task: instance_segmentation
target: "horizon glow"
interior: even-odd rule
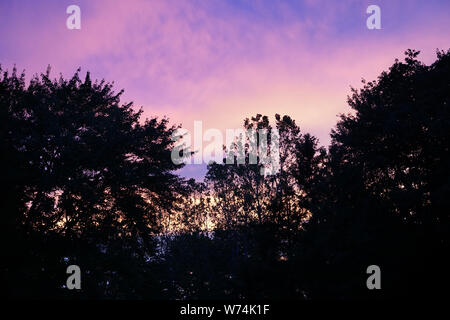
[[[361,88],[361,79],[373,80],[393,63],[395,58],[403,59],[403,52],[409,48],[422,51],[418,58],[428,64],[434,61],[436,48],[447,50],[450,46],[450,3],[446,1],[325,1],[321,0],[289,1],[252,0],[180,1],[172,0],[150,1],[1,1],[0,6],[0,63],[4,69],[11,69],[15,64],[19,71],[25,69],[27,77],[43,72],[51,64],[53,78],[61,74],[68,78],[80,67],[83,74],[90,70],[92,79],[103,79],[115,83],[115,90],[125,89],[122,102],[134,101],[136,110],[142,105],[145,117],[167,116],[173,124],[182,124],[184,128],[192,131],[195,119],[202,121],[205,129],[216,128],[225,132],[225,128],[241,128],[244,119],[259,113],[273,118],[275,113],[290,115],[305,132],[309,132],[319,138],[321,145],[327,146],[330,141],[329,133],[338,120],[338,114],[351,112],[346,102],[351,86]],[[73,3],[81,8],[82,30],[67,30],[66,25],[66,8]],[[381,30],[370,30],[366,27],[367,7],[374,4],[381,8]],[[202,179],[206,166],[188,165],[181,171],[184,176]]]

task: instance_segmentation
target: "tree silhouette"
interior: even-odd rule
[[[140,120],[142,111],[134,112],[132,103],[120,105],[121,92],[115,94],[110,83],[91,81],[89,72],[81,82],[78,70],[70,80],[49,78],[49,72],[36,76],[26,86],[24,74],[3,72],[0,82],[0,164],[3,170],[0,180],[1,232],[4,258],[1,269],[8,297],[197,299],[222,298],[356,299],[369,298],[439,297],[448,286],[450,162],[449,144],[450,130],[450,52],[438,51],[436,61],[428,66],[418,60],[419,51],[407,50],[404,61],[397,61],[374,81],[364,81],[361,89],[353,89],[348,101],[353,112],[342,116],[331,133],[332,141],[327,151],[313,135],[303,132],[292,118],[276,114],[274,123],[261,114],[244,120],[243,129],[277,129],[280,134],[280,171],[273,175],[261,175],[262,164],[249,162],[249,155],[260,142],[258,135],[226,145],[224,163],[210,163],[204,183],[189,182],[173,173],[180,167],[171,161],[172,135],[176,128],[165,119]],[[64,288],[65,267],[77,263],[83,270],[83,289],[74,293]],[[382,290],[368,290],[366,268],[374,264],[380,266],[382,273]],[[233,152],[242,148],[244,157],[243,164],[226,164],[226,157],[238,158]]]
[[[152,252],[154,245],[154,235],[159,233],[165,220],[176,208],[189,191],[188,183],[171,172],[181,167],[172,163],[170,156],[174,144],[170,137],[176,128],[168,125],[168,119],[147,119],[144,123],[139,122],[142,111],[134,112],[131,103],[119,105],[122,92],[114,93],[111,84],[104,82],[92,82],[88,72],[83,82],[79,79],[79,70],[68,80],[61,78],[54,80],[49,79],[49,72],[32,78],[27,87],[25,83],[25,74],[18,75],[15,68],[12,73],[4,72],[0,85],[0,91],[2,167],[7,173],[1,177],[2,212],[9,232],[3,244],[15,238],[14,244],[38,235],[43,239],[60,235],[66,240],[81,240],[99,247],[112,245],[120,241],[122,247],[144,256]],[[13,246],[7,251],[12,256],[17,255],[19,248]]]
[[[329,174],[325,184],[316,191],[316,209],[308,227],[309,239],[314,247],[311,260],[325,262],[314,266],[315,272],[328,276],[333,285],[327,285],[317,289],[319,295],[359,297],[367,296],[368,292],[361,281],[353,276],[375,261],[388,272],[383,292],[385,297],[394,296],[417,296],[425,292],[438,296],[449,280],[444,271],[448,267],[445,258],[448,247],[449,221],[447,192],[449,184],[449,89],[449,52],[438,52],[436,62],[427,67],[416,59],[419,52],[408,49],[404,63],[396,60],[388,72],[383,72],[376,81],[369,82],[363,81],[364,87],[359,91],[354,89],[348,101],[355,113],[341,116],[341,120],[333,131],[328,164]],[[327,288],[340,286],[341,290],[327,293]]]

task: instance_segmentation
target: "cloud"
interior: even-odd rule
[[[226,1],[136,1],[77,1],[82,13],[82,31],[67,30],[64,23],[67,16],[64,2],[44,1],[38,5],[31,1],[0,5],[1,63],[11,66],[13,62],[32,73],[44,71],[48,63],[52,65],[54,71],[70,76],[79,65],[83,71],[91,70],[93,76],[115,82],[117,89],[125,88],[124,98],[144,107],[145,115],[167,115],[174,121],[190,128],[195,120],[203,120],[205,127],[224,129],[241,125],[244,118],[260,112],[272,116],[276,113],[289,114],[306,130],[312,131],[326,145],[329,140],[328,133],[336,122],[338,113],[347,112],[346,99],[350,85],[358,87],[362,77],[372,81],[409,47],[424,50],[423,58],[428,62],[432,61],[436,47],[447,48],[449,41],[449,4],[437,1],[400,3],[382,0],[377,3],[382,9],[382,30],[368,31],[365,26],[367,1]]]

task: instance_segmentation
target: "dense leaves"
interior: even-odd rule
[[[276,114],[273,125],[263,114],[245,120],[243,129],[277,129],[280,134],[280,171],[273,175],[261,175],[261,164],[250,164],[249,155],[254,144],[249,140],[226,147],[228,157],[234,148],[242,147],[245,155],[244,164],[210,163],[204,183],[186,181],[173,173],[180,167],[173,164],[170,155],[174,142],[170,138],[175,129],[164,119],[140,120],[141,112],[135,112],[130,104],[120,105],[120,94],[113,93],[111,84],[91,81],[88,73],[84,81],[79,80],[78,72],[70,79],[49,80],[49,72],[33,78],[27,87],[24,75],[4,72],[0,82],[1,188],[2,239],[6,261],[1,265],[9,296],[47,297],[190,299],[227,298],[256,298],[331,299],[437,296],[448,287],[450,163],[449,143],[450,133],[450,52],[437,51],[437,60],[428,67],[418,60],[419,51],[408,50],[404,61],[397,61],[375,81],[365,82],[360,90],[353,89],[348,102],[353,111],[342,117],[331,133],[332,141],[328,150],[320,146],[316,138],[302,131],[292,118]],[[79,293],[65,289],[65,266],[78,263],[83,271],[83,288]],[[382,269],[382,290],[374,292],[366,288],[366,268],[374,263]]]
[[[1,178],[2,220],[6,225],[5,244],[12,263],[24,251],[33,256],[47,252],[46,248],[34,248],[31,239],[36,238],[51,249],[56,249],[56,244],[48,241],[66,241],[66,251],[62,249],[54,259],[73,256],[77,249],[72,247],[91,245],[82,256],[92,260],[84,263],[94,267],[98,263],[102,265],[98,251],[117,250],[144,258],[153,252],[155,243],[153,236],[160,233],[165,219],[177,208],[188,193],[190,188],[187,182],[171,173],[182,166],[172,164],[170,156],[174,141],[170,138],[176,128],[169,126],[167,119],[158,120],[154,118],[139,123],[141,112],[134,112],[131,104],[119,105],[121,91],[117,94],[112,91],[112,85],[103,81],[93,83],[88,72],[84,81],[79,80],[78,72],[69,80],[62,79],[50,80],[49,72],[32,78],[29,85],[25,85],[25,74],[17,75],[15,68],[12,73],[4,72],[0,85],[0,91],[2,168],[4,173]],[[5,275],[13,284],[15,278],[9,273],[21,272],[8,266]],[[36,268],[33,261],[20,261],[25,265],[32,264],[31,268]],[[116,262],[126,264],[125,255]],[[105,274],[113,270],[101,269]]]

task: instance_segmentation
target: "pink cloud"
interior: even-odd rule
[[[40,72],[50,63],[55,71],[69,76],[78,66],[91,71],[94,77],[115,81],[117,89],[125,88],[125,98],[144,106],[145,115],[167,115],[176,123],[183,123],[188,129],[195,120],[203,120],[205,126],[222,129],[240,126],[244,118],[260,112],[272,116],[276,113],[289,114],[305,129],[319,136],[325,145],[328,141],[328,133],[335,124],[338,113],[347,112],[346,99],[350,85],[358,87],[362,77],[372,80],[408,48],[424,49],[423,58],[428,62],[432,61],[436,47],[447,48],[449,41],[448,14],[443,10],[437,13],[435,8],[423,10],[427,24],[408,19],[421,15],[413,6],[381,1],[386,29],[372,32],[365,29],[365,6],[358,1],[306,1],[307,16],[293,9],[290,2],[267,3],[260,1],[245,2],[251,15],[227,2],[149,1],[131,1],[97,1],[81,2],[82,14],[82,30],[70,31],[65,28],[65,7],[61,4],[50,14],[37,24],[30,18],[30,12],[18,10],[13,11],[14,31],[6,36],[5,43],[17,49],[15,56],[5,57],[8,63],[15,63],[31,72]],[[393,11],[398,13],[406,26],[393,28]],[[349,21],[357,24],[345,25]]]

